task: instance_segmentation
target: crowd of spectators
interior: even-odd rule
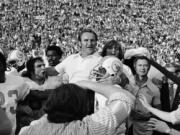
[[[44,133],[49,134],[52,130],[47,126],[49,129],[44,130],[43,124],[42,129],[30,123],[30,121],[40,118],[46,112],[45,117],[36,122],[52,125],[48,122],[61,123],[63,132],[65,123],[82,119],[85,115],[90,114],[95,110],[94,114],[101,109],[101,103],[106,107],[108,107],[102,99],[97,93],[104,94],[105,97],[113,101],[120,100],[126,103],[124,108],[111,108],[111,103],[109,109],[115,110],[118,109],[114,114],[118,112],[116,125],[114,125],[113,134],[116,128],[120,132],[117,126],[121,124],[122,126],[121,134],[144,134],[147,129],[144,125],[147,125],[153,116],[147,111],[146,99],[143,99],[143,95],[152,106],[160,110],[161,105],[170,111],[176,110],[180,102],[180,96],[179,81],[174,74],[179,75],[180,55],[180,50],[179,46],[180,42],[180,18],[179,14],[180,10],[180,2],[177,0],[74,0],[0,0],[0,47],[7,54],[0,56],[1,73],[0,83],[2,98],[7,98],[6,100],[2,100],[1,107],[5,108],[9,119],[12,113],[12,134],[18,133],[21,127],[24,127],[19,134],[25,134],[29,133],[34,134]],[[80,96],[75,93],[69,99],[66,104],[63,99],[63,107],[58,107],[64,111],[57,110],[57,116],[60,116],[60,122],[56,118],[53,109],[43,108],[50,91],[56,92],[53,86],[58,87],[63,82],[70,83],[74,83],[86,89],[84,95]],[[82,128],[82,132],[95,132],[97,128],[97,134],[106,132],[107,124],[110,118],[99,113],[102,118],[94,117],[95,121],[97,120],[105,125],[104,132],[100,132],[101,124],[97,125],[98,122],[92,123],[87,121],[86,125],[95,126],[93,130],[85,131],[89,128]],[[179,133],[179,125],[170,125],[169,128],[164,128],[159,124],[152,121],[152,131],[147,131],[148,135],[152,135],[153,130],[163,132],[168,129],[166,133],[170,133],[177,129]],[[74,103],[77,99],[77,103],[82,103],[88,108],[82,107],[84,112],[83,117],[76,117],[82,109],[80,107],[77,112]],[[12,87],[18,91],[22,97],[14,96],[10,94]],[[114,95],[118,90],[124,90],[122,91],[129,94],[124,97]],[[12,50],[19,51],[18,60],[9,57],[13,55]],[[17,71],[17,78],[21,75],[24,77],[22,81],[11,76],[14,71]],[[65,110],[72,111],[68,107],[69,102],[75,110],[69,113]],[[173,71],[166,70],[168,64],[172,64]],[[76,128],[69,127],[68,131],[75,133]],[[14,114],[15,110],[7,109],[8,107],[12,108],[17,109],[17,118]],[[94,83],[88,82],[92,79],[102,83]],[[132,108],[129,121],[124,121],[128,116]],[[35,56],[35,58],[29,59],[24,58],[24,54],[28,57]],[[59,100],[67,97],[60,93],[61,99],[57,96]],[[132,103],[128,102],[127,96],[133,99]],[[90,78],[91,74],[96,75],[96,78]],[[30,101],[35,101],[37,97],[37,104],[34,104]],[[99,68],[93,74],[94,67]],[[52,117],[56,119],[51,121],[48,117]],[[21,98],[23,102],[15,102]],[[62,84],[63,87],[73,86]],[[103,58],[95,52],[99,52],[104,58]],[[174,116],[179,121],[175,111]],[[113,72],[108,74],[109,71],[117,71],[117,73]],[[7,65],[5,59],[8,54]],[[126,110],[125,115],[120,112]],[[60,46],[59,50],[53,47]],[[162,127],[160,131],[156,126]],[[176,83],[171,83],[169,78]],[[28,87],[20,87],[23,84]],[[89,93],[88,89],[94,89]],[[57,128],[53,126],[55,133]],[[164,75],[158,73],[160,70]],[[13,100],[12,104],[4,102],[10,102]],[[22,117],[23,112],[26,118]],[[108,86],[103,86],[108,82]],[[109,94],[109,89],[113,91]],[[63,88],[65,93],[68,91]],[[132,92],[133,96],[127,91]],[[102,73],[98,75],[97,71]],[[87,82],[78,82],[88,80]],[[167,119],[168,122],[173,119]],[[151,106],[150,111],[153,113]],[[67,96],[71,96],[70,92]],[[62,92],[57,89],[57,92]],[[58,96],[58,93],[53,94]],[[111,120],[110,123],[115,123]],[[61,121],[63,117],[65,120]],[[143,108],[142,104],[146,107]],[[46,58],[42,57],[46,55]],[[107,87],[114,85],[113,87]],[[82,102],[80,100],[82,96]],[[15,129],[17,123],[17,128]]]
[[[120,42],[126,49],[131,48],[135,48],[141,46],[147,47],[153,55],[151,56],[160,63],[165,63],[175,61],[176,59],[177,48],[180,42],[180,16],[179,18],[180,10],[180,2],[177,0],[162,0],[158,1],[154,0],[100,0],[57,0],[1,0],[0,5],[0,45],[7,50],[18,49],[30,55],[32,49],[36,49],[40,50],[50,45],[58,45],[63,49],[65,56],[79,51],[79,46],[76,35],[83,28],[90,28],[96,31],[99,37],[98,46],[98,50],[101,51],[102,46],[109,40],[114,39]]]

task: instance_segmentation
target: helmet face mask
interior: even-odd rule
[[[119,81],[119,74],[123,73],[122,72],[122,65],[121,61],[117,58],[112,56],[107,56],[103,58],[102,59],[96,67],[91,71],[89,79],[90,78],[92,80],[100,82],[105,82],[110,81],[114,83],[117,82],[117,78]]]
[[[95,79],[95,81],[99,81],[103,79],[107,79],[106,78],[110,76],[108,75],[107,74],[107,70],[103,67],[100,65],[98,65],[98,66],[94,68],[90,75],[90,79]]]
[[[8,66],[16,68],[18,67],[18,63],[17,65],[18,61],[16,60],[9,60],[8,62]]]

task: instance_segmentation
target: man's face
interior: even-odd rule
[[[34,75],[35,75],[37,79],[44,79],[46,77],[45,66],[44,62],[42,61],[36,61],[34,64]]]
[[[146,76],[148,72],[149,66],[148,61],[144,59],[140,59],[136,61],[138,62],[135,63],[135,67],[136,73],[138,76]]]
[[[48,52],[47,50],[47,61],[48,59],[49,66],[55,66],[59,63],[60,57],[57,53],[57,52],[53,50],[49,50]]]
[[[82,51],[86,56],[87,54],[87,56],[92,54],[96,51],[95,50],[97,43],[95,36],[93,33],[86,32],[82,34],[81,39],[81,43]]]

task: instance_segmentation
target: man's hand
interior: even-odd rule
[[[148,122],[147,127],[148,125],[148,130],[153,130],[163,133],[170,133],[170,128],[166,123],[166,122],[158,120],[159,119],[151,118]]]

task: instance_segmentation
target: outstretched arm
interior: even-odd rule
[[[108,98],[109,102],[108,107],[111,111],[116,117],[118,123],[123,123],[121,122],[125,120],[129,114],[134,103],[135,97],[127,91],[119,87],[114,86],[112,85],[99,83],[87,81],[79,81],[81,82],[77,82],[76,84],[84,88],[93,90],[94,91],[100,94],[101,94],[107,98]]]
[[[139,95],[140,99],[141,102],[144,107],[153,114],[160,118],[160,119],[164,120],[168,122],[172,122],[171,121],[170,113],[169,112],[165,112],[157,109],[149,105],[149,102],[148,104],[147,100],[144,95],[140,94],[142,95]]]

